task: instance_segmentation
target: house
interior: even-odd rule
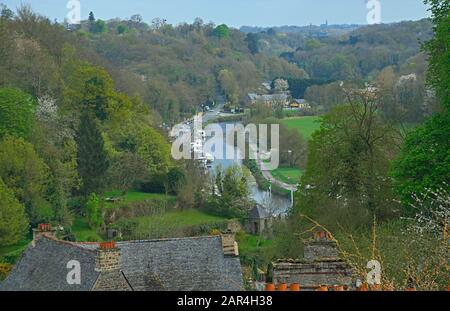
[[[336,246],[336,241],[326,232],[316,232],[312,238],[304,241],[304,257],[302,260],[286,259],[281,259],[273,263],[273,282],[275,285],[284,284],[299,284],[303,290],[315,290],[323,286],[331,287],[336,286],[341,286],[345,288],[350,288],[353,283],[353,272],[348,263],[339,258]]]
[[[289,96],[286,94],[277,94],[263,95],[259,95],[255,93],[249,93],[248,96],[250,104],[263,103],[268,106],[272,107],[275,106],[279,106],[283,107],[287,105]]]
[[[247,224],[248,230],[250,233],[258,235],[263,233],[264,231],[270,227],[271,217],[267,211],[261,205],[257,204],[254,208],[249,211]]]
[[[7,291],[163,291],[230,291],[243,290],[243,280],[237,246],[232,233],[227,231],[221,235],[196,237],[135,241],[92,243],[78,243],[57,240],[51,228],[41,226],[35,233],[34,239],[6,279],[0,285],[0,290]],[[80,283],[71,282],[72,272],[77,265],[80,269]]]
[[[294,109],[311,109],[311,107],[309,103],[304,99],[295,99],[289,104],[289,108]]]
[[[265,90],[270,92],[272,89],[272,81],[266,81],[268,82],[263,82],[262,85]]]

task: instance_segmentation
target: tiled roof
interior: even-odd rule
[[[134,290],[180,290],[231,291],[243,289],[243,281],[239,257],[224,257],[220,235],[203,237],[121,242],[117,242],[117,247],[121,249],[122,263],[122,271],[126,279]],[[74,290],[73,285],[68,285],[66,281],[67,270],[66,265],[67,261],[74,259],[80,260],[82,268],[82,284],[75,290],[90,290],[98,277],[99,273],[94,271],[97,243],[69,243],[42,238],[37,241],[35,248],[30,246],[11,274],[0,289],[7,290]]]

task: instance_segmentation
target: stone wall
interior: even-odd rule
[[[338,253],[336,247],[336,241],[306,241],[304,244],[304,259],[308,261],[312,261],[324,259],[338,259]]]
[[[98,249],[97,251],[96,264],[95,270],[101,272],[106,272],[110,271],[119,270],[121,267],[121,256],[120,249],[116,248],[112,248],[114,249]]]
[[[276,284],[286,283],[287,284],[292,284],[297,283],[305,290],[310,289],[312,290],[322,285],[332,286],[337,285],[341,285],[350,286],[352,283],[352,275],[349,267],[344,261],[323,261],[321,262],[308,263],[306,262],[279,262],[273,264],[273,282]]]
[[[351,267],[344,261],[339,258],[336,241],[332,238],[330,234],[325,232],[316,232],[312,238],[304,241],[304,256],[303,260],[295,260],[291,259],[285,260],[281,259],[273,264],[273,284],[300,284],[302,289],[313,290],[323,285],[330,286],[340,285],[349,287],[352,285],[353,277]]]
[[[238,244],[235,240],[235,234],[233,233],[229,230],[225,232],[221,233],[222,248],[223,250],[224,256],[239,256],[238,245]]]

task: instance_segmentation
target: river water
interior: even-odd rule
[[[249,190],[251,194],[251,198],[258,203],[263,206],[272,214],[279,215],[283,215],[287,213],[290,207],[291,203],[289,198],[283,197],[275,194],[271,194],[267,191],[260,190],[256,182],[252,177],[252,180],[249,184]],[[206,139],[208,142],[217,146],[218,144],[222,143],[224,152],[226,152],[227,148],[233,148],[233,144],[226,139],[227,134],[226,129],[226,124],[233,125],[239,123],[218,123],[223,129],[223,139],[220,139],[220,137],[214,136]],[[237,152],[236,150],[234,159],[215,159],[210,170],[211,174],[215,172],[215,168],[219,166],[225,169],[233,165],[243,166],[242,160],[237,157]],[[230,129],[227,130],[230,132]]]

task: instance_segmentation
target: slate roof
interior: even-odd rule
[[[58,290],[62,291],[66,290],[73,291],[86,291],[90,290],[98,277],[99,273],[95,271],[95,263],[96,251],[85,249],[73,244],[66,242],[52,240],[48,238],[40,238],[34,247],[30,244],[20,260],[15,266],[6,280],[0,284],[0,290],[40,291],[54,291]],[[66,278],[68,273],[71,269],[67,269],[67,263],[72,260],[76,260],[80,262],[82,281],[80,285],[69,285]]]
[[[206,291],[228,291],[243,290],[243,280],[239,257],[228,257],[223,255],[221,236],[199,237],[138,241],[116,242],[122,253],[122,272],[134,291],[177,290],[189,291],[193,290]],[[70,243],[53,240],[44,237],[38,240],[35,247],[30,246],[9,276],[0,286],[0,290],[91,290],[100,274],[94,270],[97,244]],[[82,268],[82,285],[67,285],[66,276],[69,270],[66,266],[67,262],[73,259],[79,260]]]
[[[249,214],[249,218],[252,219],[264,219],[269,217],[268,213],[267,212],[262,206],[258,205],[257,205],[252,209],[250,210]]]

